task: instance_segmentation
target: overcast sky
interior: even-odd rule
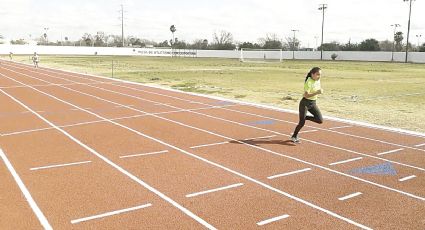
[[[207,39],[211,41],[213,33],[224,30],[232,33],[235,41],[242,42],[247,41],[256,42],[267,34],[274,34],[283,39],[294,35],[291,29],[297,29],[296,37],[301,40],[301,46],[306,47],[316,46],[316,38],[320,45],[322,15],[318,8],[321,3],[328,3],[328,8],[325,12],[325,27],[324,38],[325,42],[335,41],[346,43],[350,38],[352,42],[359,42],[368,38],[375,38],[379,40],[392,40],[393,29],[390,25],[396,23],[401,25],[400,29],[406,36],[409,4],[400,0],[265,0],[153,0],[148,1],[134,0],[0,0],[0,34],[9,39],[30,38],[40,37],[44,32],[44,28],[49,28],[47,32],[50,40],[60,40],[67,35],[72,40],[77,40],[85,33],[96,34],[97,31],[103,31],[107,34],[121,34],[120,5],[124,4],[125,16],[125,36],[131,35],[159,42],[170,39],[171,35],[169,28],[174,23],[178,29],[174,36],[191,43],[194,39]],[[425,0],[418,0],[413,2],[410,42],[417,44],[417,35],[422,34],[421,43],[425,42]]]

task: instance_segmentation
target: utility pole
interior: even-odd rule
[[[121,20],[122,36],[122,47],[126,46],[125,45],[124,36],[124,8],[122,4],[121,5]]]
[[[401,27],[401,25],[399,24],[392,24],[394,25],[390,25],[394,27],[393,38],[393,45],[392,50],[391,61],[394,61],[394,57],[395,41],[396,29],[397,27]]]
[[[323,60],[323,42],[324,26],[324,17],[325,9],[327,9],[327,4],[320,4],[318,10],[321,10],[322,12],[322,29],[321,44],[321,60]]]
[[[406,51],[405,60],[406,64],[408,60],[408,51],[409,41],[410,29],[411,19],[410,21],[411,15],[412,1],[414,0],[403,0],[403,2],[409,1],[409,11],[408,28],[407,36]]]
[[[298,30],[299,32],[299,30],[292,29],[294,30],[290,30],[294,33],[293,40],[293,59],[295,59],[295,38],[296,40],[295,34]]]

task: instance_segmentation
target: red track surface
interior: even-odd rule
[[[37,69],[21,64],[1,61],[0,68],[0,179],[0,229],[7,229],[153,229],[253,229],[258,228],[283,229],[425,229],[425,144],[425,138],[327,120],[323,125],[307,124],[302,133],[302,144],[296,146],[287,140],[297,121],[297,115],[248,105],[229,103],[209,98],[101,78],[41,68]]]

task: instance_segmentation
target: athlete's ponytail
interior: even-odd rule
[[[305,83],[312,75],[312,74],[316,73],[322,69],[319,67],[315,67],[311,69],[307,75],[305,79]]]

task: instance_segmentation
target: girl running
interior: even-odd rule
[[[298,136],[299,132],[305,124],[305,121],[308,120],[321,124],[323,123],[323,119],[320,111],[316,103],[319,94],[323,94],[323,90],[320,83],[321,73],[321,69],[318,67],[313,67],[307,75],[305,80],[304,87],[304,94],[302,99],[299,105],[299,122],[295,129],[295,130],[291,138],[292,142],[296,143],[300,143]],[[307,116],[307,111],[308,111],[314,116]]]
[[[32,58],[33,63],[35,68],[38,68],[39,58],[38,54],[35,52],[34,53],[34,54]]]

